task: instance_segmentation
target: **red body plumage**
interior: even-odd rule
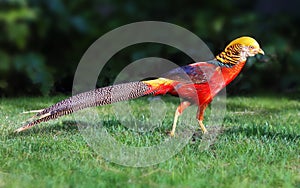
[[[172,72],[168,74],[163,78],[147,81],[143,81],[151,88],[151,92],[154,92],[154,95],[160,95],[169,94],[180,97],[187,100],[193,104],[202,105],[209,104],[217,93],[230,83],[240,72],[245,64],[245,62],[242,62],[237,65],[233,67],[221,67],[205,62],[199,62],[192,64],[188,65],[182,68],[184,72],[177,74],[178,78],[177,80],[173,78],[175,76]],[[190,71],[185,71],[189,67],[191,67]],[[184,76],[188,76],[189,78],[183,79]]]

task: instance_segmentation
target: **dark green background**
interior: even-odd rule
[[[1,0],[0,5],[0,96],[6,97],[24,95],[44,95],[62,93],[69,93],[71,90],[74,73],[82,55],[93,42],[104,34],[120,26],[134,22],[150,20],[169,22],[183,27],[191,31],[204,40],[215,54],[219,53],[231,40],[243,35],[248,35],[256,38],[266,53],[264,57],[250,59],[242,74],[229,86],[228,93],[241,95],[261,92],[270,93],[290,93],[295,94],[300,91],[300,59],[299,36],[300,26],[299,1],[261,0],[246,1],[234,0],[222,1],[216,0],[202,1],[198,0],[180,1],[176,0],[152,1],[141,1],[119,0],[110,1],[82,0],[23,0],[18,1],[12,0]],[[133,61],[145,57],[154,56],[167,58],[180,65],[191,63],[190,59],[183,53],[170,47],[157,44],[145,44],[129,47],[119,52],[113,57],[99,76],[99,86],[107,85],[113,82],[115,77],[122,68]]]

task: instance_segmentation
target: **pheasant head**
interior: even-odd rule
[[[222,63],[229,66],[232,66],[240,62],[244,62],[246,61],[248,57],[255,56],[256,54],[260,54],[264,55],[264,51],[260,48],[260,46],[256,40],[250,37],[244,36],[245,37],[241,37],[234,40],[226,46],[225,50],[216,56],[216,59]]]

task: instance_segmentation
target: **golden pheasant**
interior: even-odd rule
[[[198,111],[196,117],[203,133],[208,132],[203,124],[204,112],[208,105],[213,99],[215,95],[233,80],[234,80],[244,66],[248,57],[258,54],[264,54],[257,41],[250,37],[241,37],[234,40],[226,46],[225,50],[220,53],[212,60],[205,62],[198,62],[174,69],[165,74],[161,77],[156,79],[144,81],[131,82],[117,85],[100,88],[76,95],[59,102],[47,108],[37,111],[33,121],[30,121],[25,125],[15,131],[18,132],[28,129],[37,124],[66,115],[85,108],[110,104],[121,101],[132,99],[151,94],[156,95],[163,95],[168,94],[182,98],[181,104],[177,107],[170,136],[174,135],[178,118],[187,107],[193,104],[198,106]],[[182,72],[188,75],[189,79],[183,78]],[[117,95],[112,95],[112,90],[120,92]],[[223,80],[217,79],[221,76]]]

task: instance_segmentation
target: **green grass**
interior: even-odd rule
[[[31,115],[19,114],[27,110],[38,109],[48,106],[64,98],[62,95],[58,97],[1,99],[0,112],[0,187],[117,187],[227,187],[300,187],[300,101],[289,97],[230,97],[227,101],[227,110],[221,133],[208,149],[203,150],[200,146],[205,141],[202,134],[196,133],[186,146],[174,156],[166,161],[152,166],[139,168],[122,166],[108,161],[97,154],[86,141],[77,127],[73,117],[69,116],[37,126],[25,132],[18,134],[12,133],[20,124]],[[111,106],[97,108],[103,120],[103,125],[107,130],[118,142],[131,146],[151,146],[157,144],[168,137],[165,132],[171,128],[173,114],[178,101],[167,97],[165,104],[168,110],[162,126],[147,132],[137,132],[122,126],[113,114]],[[150,121],[147,109],[148,99],[144,98],[131,102],[134,116],[141,118],[146,123]],[[83,117],[82,122],[86,122]]]

